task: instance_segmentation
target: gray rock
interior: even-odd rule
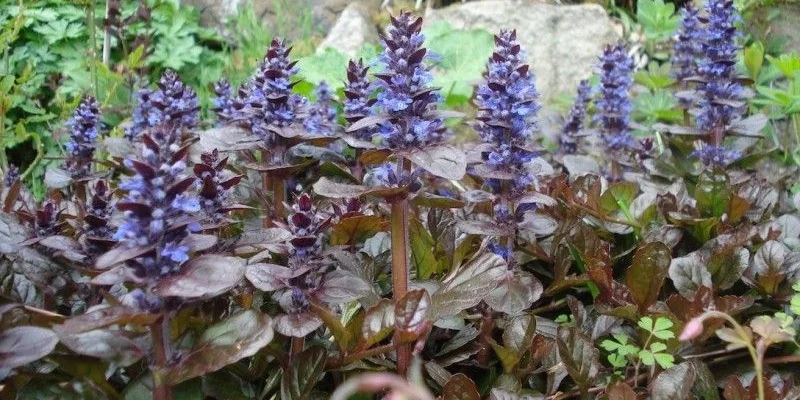
[[[308,33],[309,28],[314,35],[324,35],[333,25],[340,13],[350,4],[352,0],[253,0],[253,10],[256,16],[264,23],[270,34],[283,35],[287,39],[291,40]],[[183,4],[194,7],[200,11],[200,18],[203,25],[219,29],[224,32],[225,22],[236,16],[237,12],[248,3],[244,0],[184,0]]]
[[[480,28],[495,33],[502,29],[516,29],[519,40],[536,75],[537,87],[544,101],[560,93],[573,93],[579,81],[590,76],[604,45],[615,42],[619,38],[610,19],[604,9],[597,4],[561,5],[546,4],[532,1],[508,0],[484,0],[453,5],[439,9],[428,9],[426,23],[442,20],[449,22],[454,28]]]
[[[786,52],[795,52],[800,53],[800,30],[797,28],[800,23],[800,5],[792,4],[781,4],[775,6],[779,12],[776,18],[769,22],[770,35],[778,38],[785,42],[783,49]],[[763,7],[759,12],[765,14],[774,8],[772,7]]]
[[[317,52],[322,51],[327,48],[331,48],[339,51],[346,55],[353,57],[358,53],[365,43],[377,43],[378,39],[377,31],[370,21],[368,12],[363,6],[358,3],[350,3],[341,13],[325,39],[319,46]]]

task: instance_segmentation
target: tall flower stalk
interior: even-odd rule
[[[529,163],[537,157],[537,152],[533,145],[533,135],[538,129],[535,118],[540,108],[534,77],[524,59],[524,54],[517,40],[516,31],[501,31],[495,38],[495,49],[487,64],[484,82],[477,87],[475,103],[478,108],[476,129],[487,148],[482,152],[483,163],[475,167],[476,174],[485,178],[484,184],[495,196],[493,207],[494,219],[496,223],[507,226],[513,226],[515,232],[525,213],[535,208],[534,204],[525,203],[520,198],[538,183],[529,168]],[[490,249],[505,260],[509,266],[508,280],[514,276],[514,237],[501,237],[501,243],[492,243]]]
[[[429,68],[425,64],[427,49],[423,47],[424,37],[421,31],[422,19],[406,12],[391,18],[391,23],[383,40],[383,51],[378,58],[385,68],[382,73],[376,74],[379,91],[375,106],[382,112],[381,121],[376,128],[380,146],[392,150],[396,155],[395,175],[400,180],[411,175],[412,163],[403,156],[404,151],[436,144],[442,141],[446,130],[443,119],[435,113],[440,97],[438,91],[430,85],[432,78]],[[408,293],[409,276],[409,206],[406,192],[388,199],[391,205],[391,236],[393,299],[397,302]],[[398,373],[405,374],[411,361],[411,345],[402,345],[397,350]]]
[[[635,143],[630,131],[631,112],[633,107],[629,96],[629,92],[633,82],[632,76],[634,65],[632,58],[628,56],[624,45],[620,43],[615,45],[610,45],[605,48],[600,60],[600,93],[596,103],[598,111],[594,119],[601,125],[603,140],[608,150],[613,154],[620,155],[633,149]]]
[[[591,99],[591,87],[588,80],[582,80],[578,85],[576,97],[572,106],[567,120],[562,128],[561,134],[559,140],[559,145],[560,151],[564,154],[575,154],[577,151],[580,137],[583,136],[584,124],[589,103]]]
[[[286,140],[280,140],[286,130],[299,129],[306,114],[306,99],[292,91],[292,87],[297,83],[292,80],[298,71],[295,61],[291,61],[289,57],[291,50],[280,38],[274,38],[260,66],[233,104],[234,120],[246,126],[256,135],[261,138],[262,163],[267,167],[283,165],[287,146]],[[262,176],[262,184],[265,191],[272,190],[274,210],[278,219],[285,217],[283,204],[286,196],[286,176],[270,176],[266,171]],[[272,215],[264,218],[264,226],[270,226],[273,219]]]
[[[126,197],[117,203],[117,209],[123,212],[124,219],[113,237],[127,248],[141,250],[141,255],[127,261],[127,266],[142,283],[140,287],[129,293],[132,305],[142,311],[161,315],[158,321],[150,326],[155,354],[156,367],[164,367],[170,358],[168,313],[166,301],[153,292],[154,287],[161,279],[178,273],[190,258],[190,246],[184,242],[190,232],[199,229],[195,214],[201,210],[200,202],[190,190],[195,184],[196,179],[185,174],[189,144],[181,141],[181,132],[174,127],[159,125],[141,134],[142,149],[139,158],[126,160],[125,165],[135,173],[120,185],[120,189],[127,191]],[[171,398],[171,387],[156,379],[153,398],[160,400]]]
[[[67,125],[70,129],[70,138],[65,144],[65,148],[67,152],[66,167],[69,174],[75,179],[85,178],[91,171],[94,153],[97,140],[99,136],[99,123],[100,113],[98,105],[96,101],[93,97],[89,96],[82,100],[79,106],[74,112]]]
[[[703,33],[701,45],[703,57],[699,62],[698,71],[701,81],[698,86],[700,96],[697,106],[696,128],[705,138],[704,142],[699,144],[694,154],[705,166],[714,169],[724,167],[741,156],[737,150],[726,147],[724,143],[727,131],[732,123],[742,116],[746,104],[742,101],[743,87],[737,82],[735,69],[736,57],[739,47],[736,43],[738,34],[735,25],[739,18],[732,0],[709,0],[707,4],[707,25]]]
[[[375,91],[375,85],[368,77],[369,67],[364,65],[363,60],[359,59],[357,63],[352,60],[348,63],[344,91],[343,115],[348,128],[364,118],[371,115],[375,104],[377,100],[373,95]],[[377,131],[376,126],[369,126],[349,132],[353,139],[348,141],[351,146],[355,148],[354,167],[354,175],[360,178],[363,176],[363,167],[360,161],[360,157],[363,151],[363,147],[371,147],[371,143]]]

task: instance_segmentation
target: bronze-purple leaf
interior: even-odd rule
[[[640,311],[644,312],[657,301],[662,286],[668,272],[671,261],[671,251],[667,246],[660,242],[650,242],[639,248],[634,254],[632,264],[626,271],[625,275],[626,283],[629,289],[634,302],[638,305]]]
[[[395,304],[395,314],[396,336],[399,341],[405,343],[415,341],[417,337],[423,333],[427,326],[428,322],[428,312],[431,304],[430,297],[425,290],[415,290],[409,292]]]
[[[209,327],[197,340],[193,349],[184,356],[178,363],[156,371],[165,381],[175,384],[218,370],[236,362],[241,359],[255,355],[257,351],[269,344],[274,336],[271,320],[269,316],[253,310],[245,310]]]
[[[39,327],[29,326],[20,326],[5,330],[0,335],[0,369],[10,369],[22,366],[46,356],[54,350],[59,340],[57,335],[51,330]]]
[[[241,258],[208,254],[201,256],[190,261],[178,275],[171,276],[160,280],[153,290],[158,296],[172,296],[186,298],[207,298],[217,296],[230,290],[238,284],[244,276],[245,270],[245,263]]]

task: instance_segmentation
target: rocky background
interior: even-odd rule
[[[425,16],[426,25],[443,19],[458,29],[481,28],[493,33],[505,28],[516,28],[537,77],[537,86],[545,102],[560,94],[571,94],[578,82],[587,77],[603,46],[621,38],[622,28],[599,4],[555,4],[551,2],[531,0],[431,0],[425,1],[399,0],[252,0],[255,12],[267,27],[282,26],[289,41],[305,26],[310,26],[314,34],[319,36],[318,52],[330,47],[348,56],[355,56],[365,43],[379,43],[379,26],[385,26],[390,12],[419,5],[419,13]],[[800,51],[800,4],[785,4],[778,7],[779,12],[761,16],[772,35],[784,39],[786,51]],[[248,0],[188,0],[188,4],[200,9],[203,23],[224,29],[223,22],[235,14]]]

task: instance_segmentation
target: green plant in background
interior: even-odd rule
[[[487,31],[479,29],[461,30],[455,29],[445,21],[438,21],[430,26],[425,30],[426,40],[430,45],[430,51],[437,56],[434,84],[442,88],[446,106],[456,108],[467,104],[472,96],[474,83],[480,79],[486,60],[490,57],[494,43],[492,35]]]
[[[609,352],[607,359],[617,372],[624,374],[625,368],[634,363],[636,372],[641,364],[650,367],[658,366],[663,369],[674,367],[674,356],[666,351],[667,347],[666,341],[675,338],[675,334],[671,329],[674,325],[669,318],[659,317],[654,320],[650,317],[642,317],[637,325],[646,332],[647,336],[641,347],[633,343],[627,335],[620,333],[612,333],[612,339],[604,339],[599,346]]]
[[[54,0],[40,0],[16,3],[9,2],[0,6],[0,54],[0,80],[3,90],[0,105],[2,109],[2,148],[9,153],[9,162],[21,165],[35,195],[40,198],[45,190],[41,183],[45,168],[63,155],[57,133],[62,127],[54,121],[64,119],[66,110],[72,110],[82,94],[93,93],[107,111],[105,122],[112,127],[120,123],[129,112],[132,91],[143,81],[152,81],[166,69],[174,69],[190,84],[198,89],[205,105],[210,95],[209,85],[221,77],[227,60],[215,31],[199,26],[199,13],[173,1],[151,0],[144,3],[130,0],[121,2],[121,21],[131,21],[117,28],[118,32],[109,42],[111,46],[108,65],[101,61],[103,41],[102,16],[105,12],[105,2]],[[133,18],[141,6],[147,8],[150,19]],[[142,47],[128,48],[137,39],[145,39]]]
[[[675,12],[675,4],[670,2],[666,3],[662,0],[638,0],[636,16],[638,22],[641,26],[647,40],[657,42],[664,42],[669,41],[677,28],[680,20],[679,16]]]
[[[785,160],[792,159],[794,163],[800,165],[800,57],[795,53],[785,54],[775,57],[769,55],[765,56],[771,68],[779,74],[777,79],[759,79],[762,68],[756,68],[758,52],[753,51],[748,58],[748,53],[745,53],[745,64],[749,65],[748,69],[759,84],[756,88],[758,96],[751,102],[755,105],[764,108],[768,116],[774,121],[778,122],[783,127],[772,130],[771,137],[775,146],[783,150]]]

